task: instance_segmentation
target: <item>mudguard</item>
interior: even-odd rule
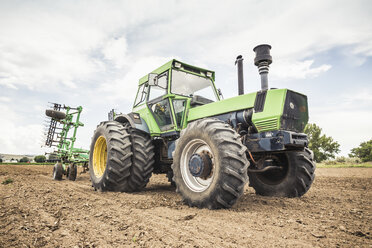
[[[143,131],[149,134],[150,134],[150,132],[147,124],[143,118],[142,119],[138,113],[132,113],[134,112],[127,114],[120,114],[115,116],[114,121],[116,121],[122,123],[129,123],[132,128],[135,128]]]

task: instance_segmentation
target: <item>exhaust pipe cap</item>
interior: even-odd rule
[[[262,62],[266,62],[270,65],[272,62],[272,58],[270,54],[270,52],[271,46],[267,44],[263,44],[256,46],[253,50],[256,54],[256,56],[254,60],[254,64],[257,66]]]

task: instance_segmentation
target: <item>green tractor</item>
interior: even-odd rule
[[[302,133],[308,121],[307,96],[287,89],[269,89],[267,76],[272,59],[269,45],[259,45],[254,50],[256,56],[254,61],[261,76],[261,91],[244,94],[243,85],[243,57],[238,55],[236,62],[238,70],[239,96],[223,100],[221,92],[215,88],[215,72],[186,64],[177,60],[172,60],[139,80],[139,85],[132,112],[128,114],[112,114],[108,121],[100,122],[93,136],[90,151],[89,169],[93,187],[100,191],[119,191],[128,192],[139,191],[145,187],[153,173],[164,173],[188,206],[215,209],[232,207],[243,193],[245,184],[249,181],[249,186],[253,187],[257,194],[267,196],[300,197],[308,191],[314,179],[315,165],[312,152],[308,148],[308,137]]]

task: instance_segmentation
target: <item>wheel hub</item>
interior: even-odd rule
[[[106,168],[107,156],[107,147],[106,140],[104,136],[101,136],[97,138],[94,148],[93,153],[93,170],[96,177],[102,177],[104,173]]]
[[[190,158],[188,164],[190,173],[195,177],[207,178],[211,173],[212,167],[212,163],[211,159],[208,154],[204,153],[198,154],[199,153],[194,153]]]
[[[206,142],[200,139],[193,139],[187,143],[182,151],[180,162],[180,166],[182,178],[188,188],[194,192],[202,192],[209,188],[213,180],[214,176],[214,157],[210,147],[208,146]],[[202,161],[200,169],[195,169],[195,171],[193,167],[194,162],[199,162]],[[199,155],[201,157],[194,156],[198,158],[195,160],[190,158],[195,154]],[[190,170],[190,165],[191,163],[192,170]],[[204,177],[199,177],[204,175],[208,175]],[[207,159],[204,155],[208,156]],[[201,176],[195,176],[193,175],[200,175]],[[206,160],[207,162],[203,161]],[[208,161],[211,160],[211,162]]]

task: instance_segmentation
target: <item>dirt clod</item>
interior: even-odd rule
[[[326,236],[326,235],[319,233],[311,233],[314,237],[319,238],[325,238]]]
[[[182,218],[182,220],[190,220],[194,218],[197,214],[192,214],[194,215],[187,215]]]

